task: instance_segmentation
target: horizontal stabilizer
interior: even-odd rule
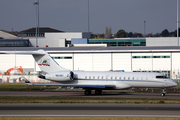
[[[32,83],[26,79],[24,79],[24,80],[27,85],[32,85]]]

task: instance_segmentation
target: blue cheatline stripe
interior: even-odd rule
[[[92,88],[102,88],[111,87],[115,87],[115,85],[91,85],[77,84],[33,84],[36,86],[59,86],[72,87],[84,87],[89,88],[87,87]]]

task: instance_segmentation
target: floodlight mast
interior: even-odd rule
[[[38,43],[39,29],[39,0],[37,1],[35,1],[33,5],[35,5],[36,9],[36,47],[38,47]]]
[[[179,24],[178,15],[178,5],[179,7],[178,3],[179,5],[179,0],[177,0],[177,46],[179,46],[179,31],[178,22]]]

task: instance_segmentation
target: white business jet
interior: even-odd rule
[[[25,52],[17,52],[12,54],[31,54],[34,58],[41,70],[44,74],[38,76],[40,77],[40,78],[60,83],[62,84],[33,84],[36,86],[62,86],[69,87],[82,88],[85,90],[84,93],[86,95],[90,95],[92,90],[95,90],[95,94],[101,94],[103,89],[104,90],[119,90],[136,87],[137,88],[162,88],[162,96],[165,96],[165,92],[164,89],[166,88],[173,87],[177,85],[174,81],[168,78],[164,75],[159,73],[147,72],[122,72],[102,71],[72,71],[68,69],[66,69],[62,67],[53,59],[51,57],[48,53],[43,50],[37,50],[39,51]]]

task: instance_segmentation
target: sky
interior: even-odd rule
[[[144,33],[144,25],[146,33],[159,33],[166,29],[171,32],[177,29],[177,23],[176,25],[177,17],[177,0],[89,0],[89,26],[90,32],[97,34],[98,33],[100,34],[105,33],[105,28],[111,26],[112,32],[114,35],[118,30],[123,29],[128,32],[135,32]],[[40,27],[50,27],[55,29],[64,31],[69,32],[88,32],[88,0],[39,0],[39,15]],[[34,4],[35,0],[0,0],[0,30],[15,31],[19,31],[31,28],[36,26],[36,9]],[[146,21],[145,25],[144,21]],[[180,0],[179,3],[180,6]]]

